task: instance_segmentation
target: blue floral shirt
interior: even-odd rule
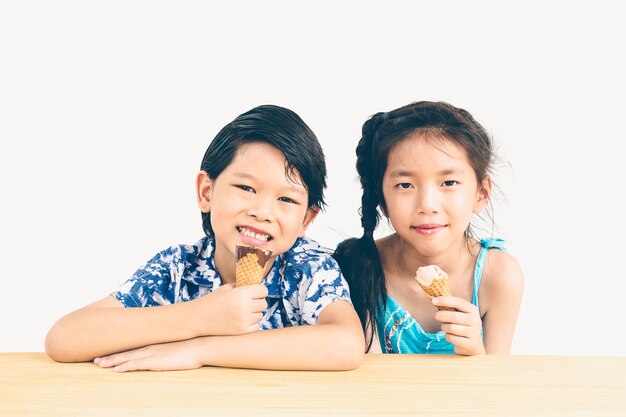
[[[314,241],[307,238],[298,238],[290,250],[276,258],[271,269],[263,282],[268,289],[267,308],[260,323],[260,329],[269,329],[310,324],[316,324],[320,312],[333,301],[342,300],[350,302],[348,286],[335,260],[321,247]],[[204,296],[223,284],[214,263],[214,237],[203,237],[196,244],[173,246],[160,252],[143,266],[113,294],[126,307],[145,307],[163,305],[189,301]]]

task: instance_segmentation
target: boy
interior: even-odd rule
[[[175,246],[159,253],[110,296],[61,318],[51,329],[46,340],[46,351],[55,360],[67,362],[92,360],[101,367],[114,367],[115,371],[192,369],[205,365],[271,369],[304,369],[327,370],[354,369],[363,358],[364,342],[358,317],[351,305],[347,285],[333,259],[314,242],[304,237],[305,231],[323,205],[326,170],[321,146],[308,126],[292,111],[276,106],[261,106],[241,115],[221,130],[206,151],[196,183],[197,197],[206,236],[194,245]],[[236,245],[254,246],[272,252],[271,265],[263,284],[235,288]]]

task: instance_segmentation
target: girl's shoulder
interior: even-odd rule
[[[497,297],[503,293],[521,293],[523,289],[524,281],[523,273],[520,265],[516,258],[509,253],[503,250],[494,249],[489,249],[485,259],[483,269],[483,274],[481,284],[481,290],[489,298]]]

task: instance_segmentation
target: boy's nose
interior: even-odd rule
[[[257,198],[255,201],[247,211],[247,214],[255,218],[259,221],[264,221],[271,220],[273,217],[272,213],[271,202],[267,199],[261,198]]]

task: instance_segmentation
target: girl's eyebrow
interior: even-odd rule
[[[451,167],[453,168],[449,168],[439,171],[439,175],[444,176],[455,174],[462,174],[466,171],[461,168],[457,167]]]
[[[446,168],[439,171],[436,173],[440,176],[444,176],[457,174],[461,174],[465,172],[462,168],[458,167],[449,167],[451,168]],[[414,171],[411,171],[402,169],[398,169],[391,172],[389,176],[390,178],[403,177],[411,177],[415,175]]]
[[[401,170],[395,170],[391,172],[389,176],[392,178],[399,177],[409,177],[413,175],[414,174],[410,171],[399,169]]]

